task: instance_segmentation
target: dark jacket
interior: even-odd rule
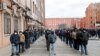
[[[49,43],[53,44],[54,42],[55,44],[57,37],[56,39],[56,35],[52,34],[50,34],[48,35],[49,39],[48,37]]]
[[[52,32],[50,30],[46,30],[45,33],[45,37],[47,41],[48,39],[48,35]]]
[[[60,34],[61,36],[65,36],[65,31],[64,30],[60,30]]]
[[[89,37],[89,33],[88,32],[84,32],[83,38],[84,36],[83,40],[83,44],[88,44]]]
[[[25,37],[25,41],[28,41],[29,39],[29,33],[25,31],[23,33]]]
[[[19,44],[20,40],[20,38],[18,34],[14,35],[16,34],[12,34],[10,37],[10,40],[11,44],[16,44],[14,45]]]

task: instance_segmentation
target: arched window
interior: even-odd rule
[[[4,33],[6,34],[10,34],[11,32],[11,18],[9,13],[4,13]]]

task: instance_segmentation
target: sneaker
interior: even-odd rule
[[[85,55],[88,55],[86,52]]]
[[[12,56],[14,56],[13,52],[11,55]]]
[[[15,55],[20,56],[20,54],[18,53]]]
[[[56,53],[54,53],[54,56],[56,56]]]

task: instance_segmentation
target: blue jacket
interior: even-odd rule
[[[19,44],[20,38],[18,34],[14,35],[16,34],[12,34],[10,37],[10,40],[11,44]]]

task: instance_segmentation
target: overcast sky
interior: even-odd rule
[[[70,17],[84,17],[85,16],[85,12],[86,8],[89,4],[93,2],[93,3],[98,2],[100,2],[100,0],[45,0],[45,6],[46,12],[45,10],[46,16],[46,18],[54,18],[55,17],[56,18],[61,17],[59,18]]]

